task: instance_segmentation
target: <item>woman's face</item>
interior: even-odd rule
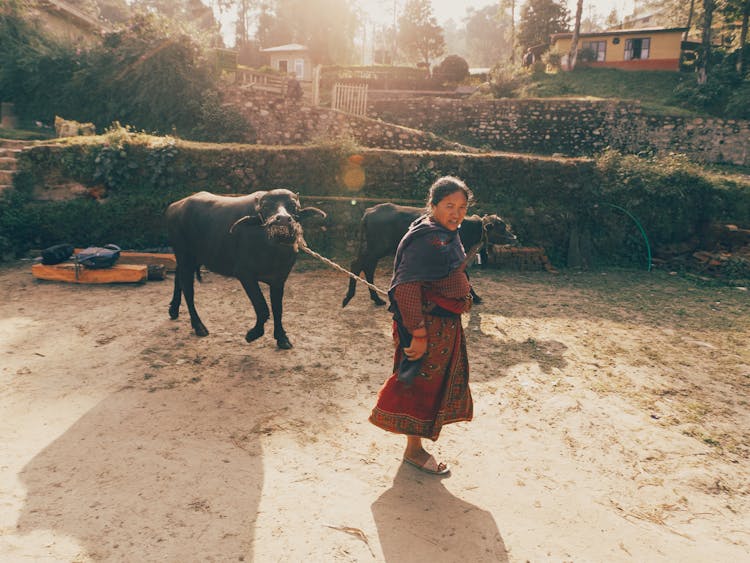
[[[453,231],[457,230],[464,218],[467,212],[468,204],[467,198],[463,192],[459,190],[446,196],[436,204],[433,204],[431,214],[432,218],[445,228]]]

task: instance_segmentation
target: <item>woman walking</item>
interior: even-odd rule
[[[469,367],[460,315],[471,308],[470,285],[462,264],[466,256],[457,231],[466,214],[473,194],[463,181],[450,175],[438,179],[429,189],[426,214],[414,221],[402,239],[397,250],[389,295],[394,316],[394,340],[396,347],[393,372],[381,389],[370,419],[372,423],[388,431],[406,435],[404,462],[430,474],[443,475],[450,471],[446,464],[438,461],[423,448],[422,438],[436,441],[444,424],[472,420],[473,406],[468,382]]]

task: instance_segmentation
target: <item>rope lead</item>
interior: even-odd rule
[[[300,238],[299,245],[304,252],[316,258],[335,269],[362,283],[372,290],[383,296],[388,297],[388,292],[381,289],[362,278],[309,248],[304,238]],[[483,230],[481,240],[470,249],[459,268],[462,272],[474,258],[480,249],[487,240],[487,226],[484,220],[482,224]]]
[[[381,289],[355,274],[309,248],[303,238],[300,242],[300,249],[335,269],[344,273],[350,277],[366,285],[370,289],[386,297],[388,296],[388,292]]]

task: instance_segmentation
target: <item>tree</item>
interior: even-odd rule
[[[551,0],[528,0],[521,9],[518,31],[518,44],[524,49],[541,45],[549,45],[550,35],[566,31],[568,27],[569,13],[566,7]]]
[[[748,21],[750,18],[750,0],[726,0],[724,4],[725,17],[731,21],[741,21],[740,30],[737,47],[736,71],[741,78],[746,70],[746,60],[748,48],[747,46],[748,30]]]
[[[264,47],[288,43],[299,43],[307,46],[314,61],[323,64],[346,64],[355,59],[354,38],[360,26],[359,19],[348,0],[276,0],[261,9],[258,28],[258,38]]]
[[[683,41],[687,41],[688,36],[692,25],[692,20],[693,20],[695,0],[690,0],[689,14],[687,20],[685,33],[683,35]]]
[[[616,8],[612,8],[612,9],[605,19],[605,26],[610,29],[619,27],[621,23],[621,20]]]
[[[701,40],[701,55],[698,64],[698,84],[705,84],[707,80],[707,76],[709,69],[709,61],[711,54],[711,29],[713,21],[713,13],[715,5],[715,0],[703,0],[704,15],[703,22]]]
[[[510,16],[509,20],[510,24],[510,55],[509,59],[511,64],[514,64],[515,60],[516,36],[515,15],[516,7],[516,0],[500,0],[500,14],[505,15],[507,10],[510,10]]]
[[[69,97],[76,99],[80,109],[73,114],[81,121],[94,121],[100,128],[117,121],[152,131],[170,133],[173,128],[182,133],[190,131],[195,125],[203,94],[213,86],[214,78],[211,67],[193,38],[183,33],[172,33],[155,15],[137,15],[122,30],[105,35],[103,46],[88,54],[68,85]]]
[[[498,61],[506,58],[512,49],[512,43],[507,39],[509,23],[502,17],[497,5],[489,5],[476,11],[470,10],[465,20],[466,30],[466,42],[468,59],[476,66],[492,66]]]
[[[577,0],[577,4],[574,28],[571,43],[568,59],[568,66],[569,70],[574,70],[577,62],[578,46],[581,25],[581,21],[583,6],[583,0]]]
[[[223,44],[220,32],[220,26],[214,17],[212,9],[204,4],[199,0],[132,0],[131,9],[136,12],[156,14],[169,22],[169,26],[177,32],[186,34],[198,40],[203,46],[218,46]]]
[[[445,43],[442,30],[434,16],[430,0],[407,0],[403,14],[399,19],[398,34],[399,45],[408,56],[417,58],[429,66],[430,60],[443,54]]]

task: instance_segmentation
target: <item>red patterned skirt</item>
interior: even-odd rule
[[[396,372],[403,353],[400,345],[396,348],[393,373],[380,389],[377,402],[369,419],[376,426],[395,433],[418,436],[436,440],[444,424],[471,420],[473,415],[473,404],[468,382],[469,370],[465,339],[460,317],[450,318],[425,315],[425,325],[428,335],[428,350],[422,361],[421,372],[409,387],[397,380]],[[398,335],[394,324],[394,340],[398,345]]]

